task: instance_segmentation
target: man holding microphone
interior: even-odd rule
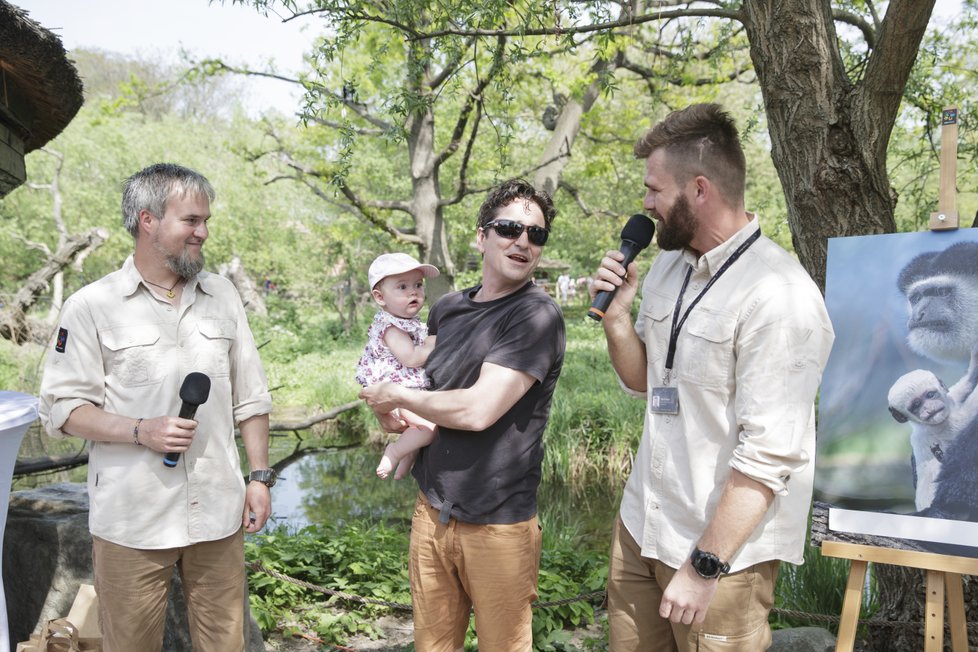
[[[53,437],[76,436],[90,441],[88,484],[95,581],[105,652],[160,651],[170,581],[174,566],[180,567],[195,650],[238,652],[244,649],[245,580],[243,534],[260,530],[270,515],[274,472],[268,468],[268,414],[272,406],[266,378],[239,296],[228,279],[202,271],[213,187],[200,173],[172,164],[153,164],[125,181],[122,204],[123,223],[134,239],[134,252],[120,269],[79,290],[64,303],[57,335],[47,358],[41,386],[41,420]],[[242,480],[234,427],[239,427],[251,473],[247,484]],[[196,411],[180,409],[182,403],[202,403]]]
[[[637,321],[633,325],[629,310],[639,287],[635,263],[623,267],[624,254],[610,250],[601,262],[592,291],[616,292],[602,318],[612,364],[625,391],[648,399],[644,431],[623,496],[613,537],[608,584],[610,648],[613,652],[711,650],[754,652],[767,649],[772,639],[768,622],[780,560],[801,564],[812,490],[815,443],[814,400],[834,336],[819,289],[794,258],[760,233],[757,217],[744,209],[746,162],[734,121],[716,104],[698,104],[670,114],[635,145],[635,154],[646,162],[644,208],[658,223],[657,242],[661,250],[644,282]]]

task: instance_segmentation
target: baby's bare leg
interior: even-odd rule
[[[434,432],[430,428],[413,426],[401,433],[397,440],[388,445],[376,470],[377,475],[382,478],[386,478],[402,458],[431,443],[434,438]],[[399,470],[400,476],[407,472]]]

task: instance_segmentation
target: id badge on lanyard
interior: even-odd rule
[[[661,414],[675,415],[679,413],[679,403],[678,388],[666,386],[653,387],[649,403],[649,408],[652,413]]]

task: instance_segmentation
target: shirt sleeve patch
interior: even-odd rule
[[[60,353],[65,353],[68,337],[68,330],[63,327],[59,329],[58,335],[56,341],[55,350]]]

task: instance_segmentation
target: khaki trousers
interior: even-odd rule
[[[663,593],[677,570],[654,559],[642,557],[640,548],[625,528],[619,515],[614,529],[608,581],[609,652],[759,652],[767,649],[773,640],[767,617],[773,605],[775,588],[780,562],[776,560],[764,562],[720,578],[717,591],[709,606],[705,621],[697,625],[676,624],[662,618],[658,612]]]
[[[155,550],[133,549],[93,537],[93,563],[104,652],[152,652],[161,650],[168,595],[174,566],[180,569],[187,606],[189,626],[195,652],[241,652],[244,648],[244,610],[245,582],[243,529],[233,535],[217,541],[204,542],[181,548]]]
[[[439,521],[439,512],[431,507],[423,495],[419,494],[412,522],[409,558],[409,569],[414,615],[415,648],[417,652],[454,652],[462,650],[470,612],[474,608],[479,652],[529,652],[532,648],[532,604],[537,598],[537,585],[542,534],[536,517],[524,522],[501,525],[479,525],[462,523],[453,518],[444,524]]]

